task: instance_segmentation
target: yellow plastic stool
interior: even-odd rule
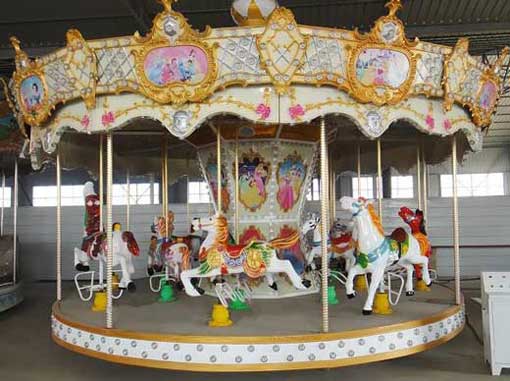
[[[230,320],[230,316],[229,311],[226,307],[221,304],[214,304],[212,310],[211,319],[209,322],[209,327],[225,327],[230,326],[234,323]]]
[[[107,291],[99,291],[94,293],[94,298],[92,307],[92,311],[97,312],[102,312],[106,310],[107,301],[106,292]]]
[[[393,311],[389,302],[389,297],[387,293],[385,293],[377,292],[375,296],[373,307],[373,311],[375,314],[388,315],[393,313]]]

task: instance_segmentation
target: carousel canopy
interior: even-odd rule
[[[208,29],[200,33],[192,29],[184,17],[172,9],[172,0],[160,0],[164,10],[156,16],[149,34],[86,41],[78,30],[68,30],[66,47],[36,60],[30,59],[14,36],[11,41],[16,53],[16,68],[10,84],[13,108],[18,121],[31,126],[31,150],[33,162],[37,167],[42,152],[53,153],[64,133],[70,130],[90,134],[130,128],[142,118],[157,121],[145,125],[144,129],[161,129],[196,146],[211,140],[211,130],[197,131],[200,125],[225,125],[224,139],[232,138],[235,134],[230,126],[236,126],[242,140],[243,132],[255,137],[312,141],[317,138],[316,119],[328,115],[329,127],[335,130],[337,151],[346,153],[341,144],[353,147],[351,141],[384,138],[396,146],[398,141],[407,146],[415,138],[422,143],[424,136],[432,136],[434,143],[442,137],[460,132],[466,137],[463,151],[481,149],[483,129],[489,126],[500,95],[501,81],[498,72],[508,52],[506,48],[492,64],[484,64],[468,53],[468,39],[460,39],[454,48],[406,38],[403,24],[397,15],[402,3],[397,0],[387,2],[388,14],[377,19],[369,32],[298,25],[291,11],[267,0],[234,0],[231,12],[239,27]],[[444,159],[438,148],[426,158],[431,162]],[[385,133],[392,125],[398,132]],[[75,144],[80,145],[79,137],[73,137]],[[338,164],[342,168],[351,164]]]

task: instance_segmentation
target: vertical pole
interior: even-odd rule
[[[169,233],[168,214],[168,139],[165,133],[164,137],[162,153],[162,210],[163,216],[166,222],[165,225],[165,237],[169,238],[168,237]]]
[[[104,207],[104,175],[103,171],[104,167],[104,161],[103,157],[104,147],[104,135],[100,135],[99,148],[99,185],[98,183],[99,189],[100,215],[100,222],[99,227],[100,231],[103,231],[104,225],[103,215]]]
[[[329,175],[328,173],[329,179],[329,191],[330,205],[329,203],[330,210],[329,215],[332,220],[336,219],[335,218],[336,201],[335,188],[335,176],[333,168],[333,161],[331,152],[327,152],[329,153],[328,157]],[[329,151],[329,147],[328,150]]]
[[[239,137],[238,130],[236,130],[235,151],[235,175],[234,173],[235,179],[235,236],[236,242],[239,242],[239,185]]]
[[[5,188],[6,180],[5,173],[6,172],[2,171],[2,200],[0,220],[0,237],[4,237],[4,217],[5,199]]]
[[[428,228],[428,171],[425,154],[423,147],[422,148],[421,152],[422,164],[422,174],[423,178],[422,185],[423,189],[422,193],[423,201],[423,212],[425,221],[425,225],[426,231]]]
[[[154,205],[155,203],[154,195],[155,197],[154,187],[155,183],[154,179],[154,175],[152,172],[149,177],[150,179],[150,201],[151,205]]]
[[[107,283],[107,289],[106,324],[107,328],[113,328],[113,316],[112,293],[112,280],[113,258],[113,254],[112,250],[113,246],[113,237],[112,226],[113,222],[112,213],[112,198],[113,176],[113,155],[112,132],[107,132],[106,163],[106,175],[107,179],[106,184],[107,189],[106,208],[106,217],[107,249],[107,261],[106,265]]]
[[[422,181],[421,160],[421,156],[420,147],[421,146],[417,145],[416,150],[416,167],[417,187],[418,209],[423,210],[422,207]]]
[[[189,177],[190,176],[186,175],[186,195],[187,193],[186,202],[186,217],[187,225],[186,230],[188,233],[192,233],[189,231],[191,224],[191,216],[189,198]]]
[[[126,215],[126,231],[130,231],[130,201],[131,203],[130,196],[130,176],[129,169],[127,169],[126,179],[127,193]]]
[[[56,157],[56,184],[57,188],[56,213],[56,267],[57,287],[57,301],[62,300],[62,242],[61,244],[62,236],[62,229],[61,206],[61,173],[60,150],[61,149],[57,148]],[[15,200],[14,211],[16,211],[17,205],[17,170],[15,170],[14,183],[14,196]],[[17,168],[17,159],[15,164]],[[16,237],[14,242],[16,243]]]
[[[221,178],[222,174],[221,165],[221,129],[218,125],[217,130],[217,210],[218,214],[222,214],[222,201],[221,197],[222,189]]]
[[[381,143],[380,139],[377,139],[377,182],[376,180],[377,186],[378,210],[379,217],[382,219],[382,199],[383,195],[382,182],[382,169],[381,148]]]
[[[328,277],[329,273],[328,264],[328,237],[329,223],[328,219],[329,199],[328,162],[328,150],[326,136],[326,125],[325,118],[322,116],[320,123],[320,132],[321,168],[321,239],[322,243],[321,248],[322,287],[322,332],[329,332],[329,326],[328,285]]]
[[[362,144],[358,143],[357,148],[357,176],[358,192],[357,196],[358,198],[361,197],[361,145]]]
[[[459,235],[459,228],[458,205],[457,172],[457,142],[456,137],[457,136],[453,135],[452,140],[452,179],[453,201],[452,208],[453,206],[453,235],[454,257],[455,293],[455,300],[456,304],[461,304],[460,275],[460,258]]]

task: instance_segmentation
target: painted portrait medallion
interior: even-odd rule
[[[161,47],[151,50],[146,56],[144,62],[144,72],[147,79],[153,84],[161,87],[176,83],[184,83],[194,85],[201,83],[206,78],[208,71],[208,60],[207,55],[200,47],[192,45],[179,45],[177,46]]]
[[[40,77],[36,75],[30,75],[21,81],[20,92],[21,100],[23,106],[27,112],[33,114],[37,114],[39,110],[43,107],[46,94],[44,85]]]
[[[241,155],[239,165],[239,200],[249,211],[254,212],[261,207],[267,198],[267,184],[269,181],[271,174],[271,167],[269,162],[263,160],[261,155],[252,150]]]
[[[215,201],[217,202],[218,187],[217,180],[217,166],[216,159],[211,155],[208,160],[205,170],[208,182]],[[228,189],[228,182],[225,169],[222,165],[221,176],[221,192],[222,212],[227,213],[229,209],[230,201],[230,195]]]
[[[302,186],[304,182],[306,174],[306,167],[301,157],[295,151],[295,153],[286,157],[279,165],[277,175],[278,188],[277,199],[280,208],[285,212],[291,211],[298,201],[302,191]]]
[[[367,48],[361,51],[356,61],[356,76],[359,82],[365,86],[388,87],[395,89],[400,87],[407,80],[410,68],[410,63],[406,55],[401,52],[389,49]]]

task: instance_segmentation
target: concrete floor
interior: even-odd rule
[[[493,380],[482,360],[482,348],[472,330],[468,327],[454,340],[438,348],[409,357],[365,365],[327,370],[248,374],[221,374],[189,373],[140,368],[114,364],[90,358],[67,351],[53,343],[49,335],[49,326],[50,306],[54,299],[55,287],[54,283],[30,283],[25,285],[25,301],[17,307],[0,315],[0,380],[46,381],[113,380],[181,380],[244,380],[290,380],[294,381],[307,380],[361,380],[365,381],[376,380],[406,381],[415,380],[433,381],[450,380]],[[469,300],[471,296],[479,296],[476,283],[465,284],[468,318],[477,332],[481,332],[481,318],[479,306]],[[505,370],[503,377],[507,378],[510,372]]]

